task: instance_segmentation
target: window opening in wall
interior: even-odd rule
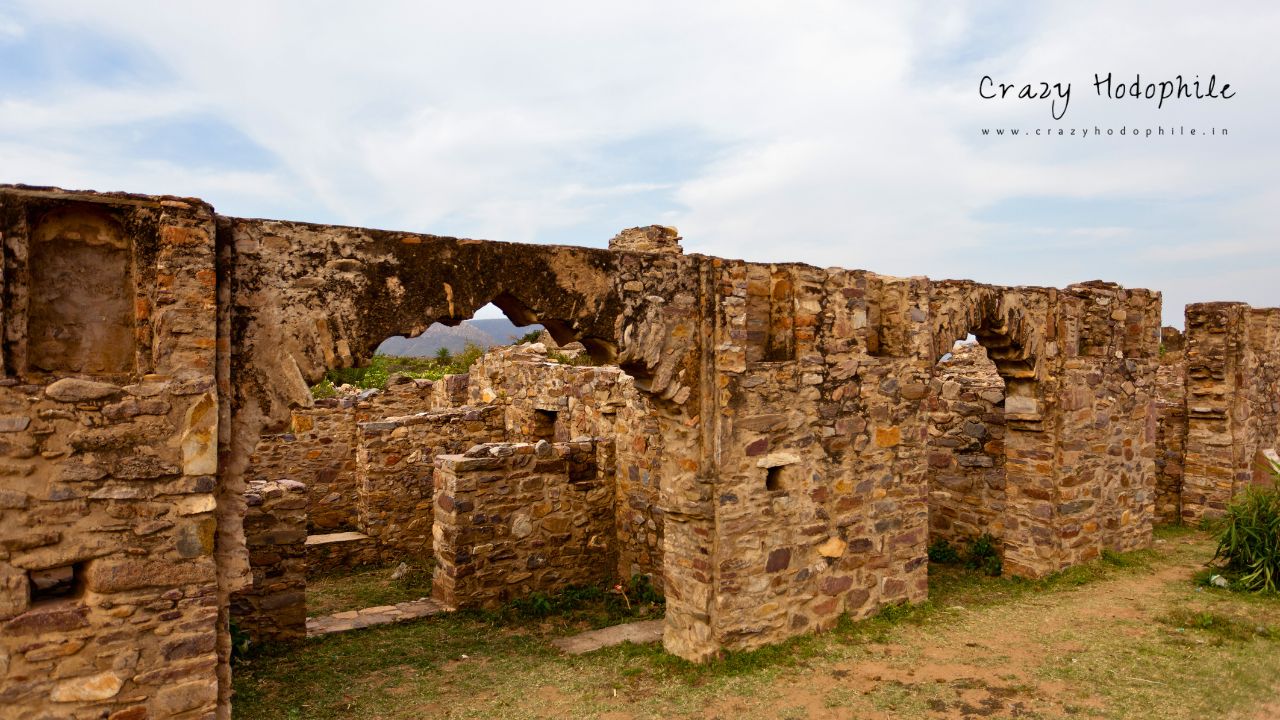
[[[28,571],[29,586],[31,595],[30,600],[33,605],[39,602],[75,596],[80,586],[80,567],[76,565],[67,565],[58,567]]]
[[[533,416],[532,436],[536,439],[544,439],[555,442],[556,438],[556,434],[559,414],[556,410],[539,409],[535,409]]]
[[[766,473],[765,486],[767,491],[778,491],[784,489],[782,483],[783,466],[774,466],[766,469]]]

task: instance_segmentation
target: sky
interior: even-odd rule
[[[652,224],[676,225],[686,251],[766,262],[787,261],[1013,285],[1063,285],[1096,278],[1163,291],[1166,323],[1181,326],[1183,304],[1217,299],[1280,306],[1280,134],[1273,128],[1280,96],[1280,3],[804,2],[306,2],[80,2],[0,0],[0,182],[202,197],[223,214],[357,225],[510,241],[602,246],[621,228]],[[1128,83],[1216,77],[1235,97],[1168,101],[1097,96],[1094,73]],[[1070,102],[1060,120],[1047,99],[1017,99],[1018,87],[1071,83]],[[1005,100],[980,97],[982,77],[1016,86]],[[1201,130],[1197,135],[1144,136],[1159,127]],[[981,129],[1020,129],[1019,136],[981,135]]]

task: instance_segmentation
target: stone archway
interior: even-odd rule
[[[612,251],[502,243],[299,224],[224,218],[219,227],[219,243],[228,287],[226,325],[231,351],[227,366],[230,406],[220,479],[220,536],[224,549],[245,548],[239,521],[243,516],[244,470],[261,433],[280,428],[292,408],[310,403],[307,388],[328,369],[360,363],[386,336],[418,334],[433,322],[456,324],[490,301],[518,323],[540,323],[560,341],[579,340],[596,359],[618,363],[636,378],[636,386],[655,400],[659,432],[668,446],[688,450],[668,458],[660,475],[665,486],[690,475],[689,458],[700,458],[699,438],[687,419],[698,415],[699,334],[686,329],[699,312],[696,302],[668,303],[668,298],[695,298],[700,291],[698,261],[670,251],[647,255],[626,252],[625,242]],[[696,593],[682,593],[680,568],[665,575],[670,623],[703,613],[702,608],[681,614],[680,601]],[[228,595],[246,583],[247,562],[228,556],[223,563],[223,592]],[[677,546],[696,553],[696,542],[678,541]]]

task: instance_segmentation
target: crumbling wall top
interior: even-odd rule
[[[667,226],[651,225],[647,226],[625,229],[609,241],[609,250],[619,251],[682,254],[683,250],[680,244],[681,239],[676,228]]]

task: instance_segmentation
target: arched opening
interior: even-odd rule
[[[941,360],[934,372],[927,466],[930,507],[931,557],[946,557],[991,572],[1037,577],[1052,569],[1060,532],[1054,524],[1056,427],[1045,421],[1041,382],[1040,342],[1020,297],[996,294],[975,296],[959,314],[948,314],[935,330],[935,352]]]
[[[504,292],[469,317],[449,317],[413,336],[388,337],[362,367],[333,370],[313,390],[313,406],[295,409],[285,432],[262,437],[250,463],[246,536],[256,585],[290,590],[295,631],[319,634],[360,627],[392,617],[384,606],[410,602],[409,611],[432,615],[443,606],[485,607],[538,593],[553,594],[574,585],[594,584],[606,588],[641,580],[645,588],[662,589],[662,513],[658,510],[661,443],[649,430],[654,414],[647,398],[618,366],[597,363],[600,353],[613,357],[611,344],[596,342],[597,354],[577,342],[569,322],[541,319],[520,299]],[[238,614],[262,615],[265,605],[280,616],[275,600],[264,603],[243,596],[236,604]],[[366,605],[374,597],[385,609],[375,614]],[[291,550],[275,544],[281,538],[291,539]]]
[[[434,323],[419,335],[412,337],[400,335],[389,337],[381,343],[376,351],[379,355],[428,358],[440,356],[442,350],[452,357],[466,352],[469,346],[486,350],[495,346],[516,344],[523,341],[535,341],[543,327],[519,312],[510,317],[494,303],[489,303],[477,310],[472,317],[452,325],[439,322]]]
[[[979,557],[988,546],[1003,543],[1008,506],[1006,494],[1005,441],[1007,429],[1005,414],[1006,382],[975,335],[959,341],[937,362],[933,382],[933,395],[927,418],[929,429],[928,472],[929,552],[931,560],[944,563],[961,562],[993,572],[997,561]]]

